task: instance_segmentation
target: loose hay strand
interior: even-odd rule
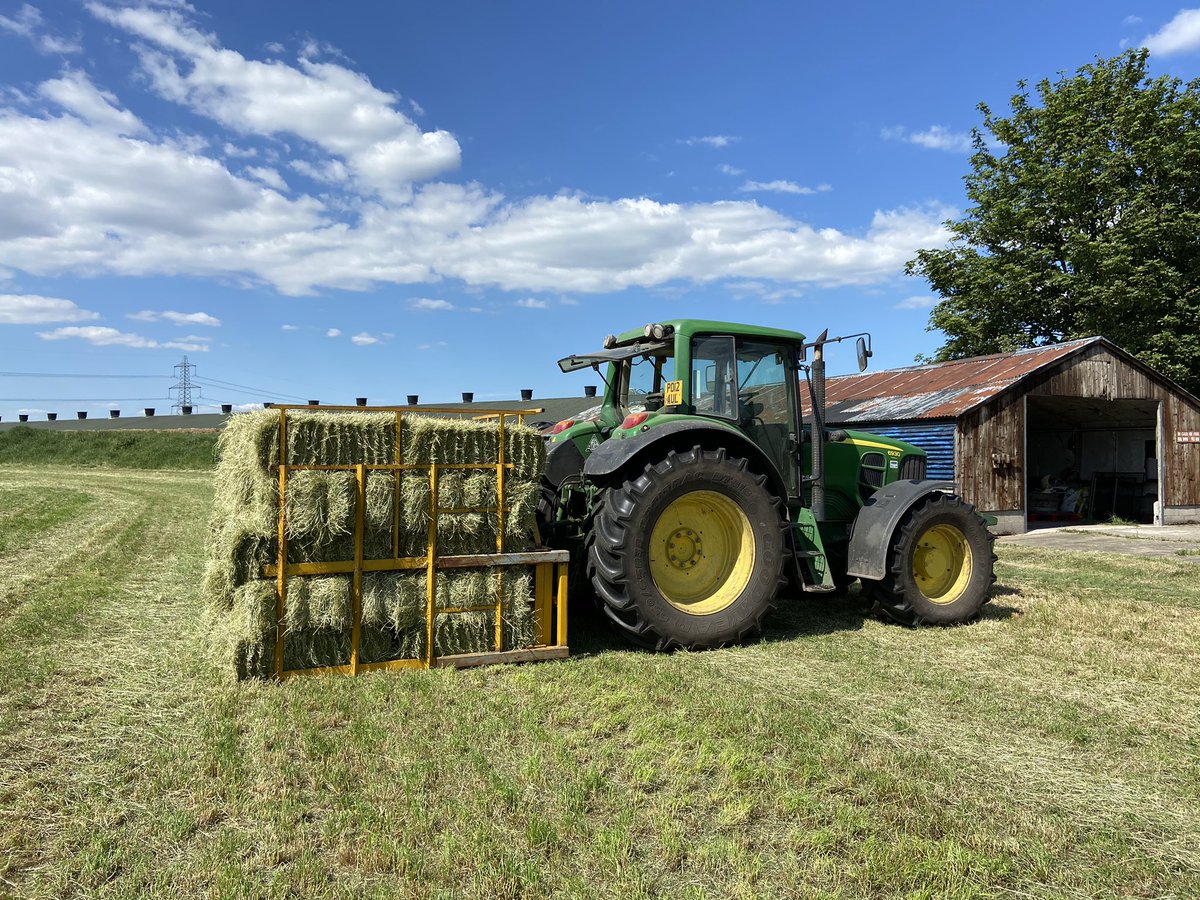
[[[438,555],[489,554],[499,545],[512,552],[532,547],[538,486],[545,459],[544,443],[537,431],[522,425],[496,423],[393,413],[288,411],[286,418],[287,486],[284,503],[285,532],[279,533],[280,485],[272,470],[280,462],[280,415],[271,410],[234,417],[221,433],[203,593],[210,617],[234,637],[233,666],[239,677],[265,676],[272,671],[276,639],[274,582],[262,579],[263,566],[277,560],[280,539],[286,542],[288,564],[352,561],[358,497],[352,466],[359,464],[386,467],[368,472],[363,493],[363,559],[426,556],[430,547],[431,500],[429,470],[391,468],[400,465],[439,466],[436,507],[495,511],[438,513],[434,541]],[[359,659],[363,662],[426,658],[430,634],[436,656],[495,650],[497,632],[503,649],[531,646],[535,639],[531,576],[522,568],[500,578],[494,569],[437,572],[432,628],[426,633],[427,572],[366,572],[362,580]],[[284,669],[345,665],[349,661],[353,611],[351,576],[290,576],[281,585],[288,599],[284,613]],[[346,470],[296,469],[305,466],[346,466]],[[475,465],[480,469],[440,469],[444,465]]]

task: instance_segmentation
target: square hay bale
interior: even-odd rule
[[[203,596],[209,615],[238,677],[264,676],[272,672],[275,635],[275,581],[261,578],[262,566],[277,561],[279,505],[279,412],[264,411],[232,418],[220,436]],[[301,470],[289,472],[284,505],[289,563],[352,561],[358,485],[352,471]],[[352,620],[352,578],[348,575],[289,577],[285,625],[285,667],[290,669],[348,663]],[[289,412],[287,418],[287,461],[289,465],[394,464],[397,431],[394,413]],[[391,559],[395,540],[400,557],[424,556],[429,545],[430,497],[428,469],[368,472],[364,488],[364,559]],[[409,571],[366,573],[363,580],[360,661],[421,657],[425,640],[425,572]],[[402,462],[410,464],[495,464],[499,445],[499,423],[405,415],[400,429]],[[505,551],[521,551],[532,547],[539,481],[545,462],[544,444],[537,431],[514,423],[504,426],[506,455],[504,537]],[[439,514],[437,555],[495,553],[499,521],[496,512]],[[494,650],[493,612],[438,613],[435,618],[435,649],[438,655]],[[527,570],[511,568],[503,574],[503,649],[527,646],[533,641],[532,578]],[[442,507],[495,507],[499,499],[495,470],[440,470],[437,503]],[[451,570],[438,575],[438,609],[492,602],[498,581],[494,570]]]

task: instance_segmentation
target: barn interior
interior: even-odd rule
[[[1027,396],[1026,438],[1027,454],[1026,510],[1030,522],[1085,520],[1109,521],[1114,517],[1140,523],[1152,523],[1154,515],[1154,503],[1159,494],[1159,455],[1157,449],[1158,402],[1150,400],[1098,400],[1089,397]]]

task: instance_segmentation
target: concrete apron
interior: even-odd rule
[[[1167,557],[1200,564],[1200,525],[1140,526],[1124,526],[1099,524],[1040,528],[1023,534],[1002,536],[996,540],[1044,548],[1111,553],[1150,557]],[[1196,552],[1188,555],[1179,555],[1180,550]]]

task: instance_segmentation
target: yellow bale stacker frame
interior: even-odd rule
[[[505,474],[513,465],[505,460],[505,421],[512,418],[522,425],[525,417],[542,409],[494,410],[474,418],[498,420],[498,451],[495,463],[406,463],[403,459],[402,442],[405,414],[463,414],[463,409],[439,407],[391,407],[279,405],[279,468],[278,561],[263,568],[263,576],[276,579],[276,633],[274,673],[279,680],[298,675],[331,673],[353,675],[368,671],[445,666],[459,667],[565,658],[570,654],[567,642],[567,551],[550,550],[506,552],[503,544],[506,506]],[[356,475],[356,512],[353,561],[289,563],[286,524],[286,502],[289,473],[304,470],[349,471]],[[348,664],[291,670],[284,668],[285,614],[289,575],[353,574],[351,653]],[[424,657],[365,663],[358,660],[361,628],[362,584],[364,572],[424,570],[426,574],[425,649]],[[395,417],[395,460],[390,464],[288,464],[287,423],[290,410],[392,413]],[[514,565],[534,568],[535,646],[503,650],[503,593],[505,569]],[[437,615],[493,610],[495,617],[494,651],[437,657],[435,652],[434,625]],[[428,545],[424,556],[399,557],[399,513],[401,472],[427,471],[430,490]],[[364,559],[365,495],[367,472],[385,471],[394,473],[392,557],[383,559]],[[440,514],[492,513],[497,516],[497,545],[495,554],[438,556],[437,548]],[[492,568],[496,569],[496,603],[446,608],[436,608],[437,582],[440,571],[463,568]],[[439,474],[449,470],[494,471],[497,479],[497,506],[445,508],[438,505]]]

